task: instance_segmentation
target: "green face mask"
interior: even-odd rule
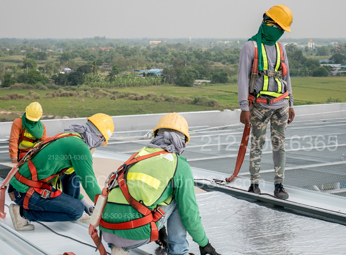
[[[272,26],[268,26],[263,21],[260,29],[262,29],[262,43],[266,44],[267,45],[274,45],[280,38],[284,33],[284,31]]]
[[[262,43],[266,45],[274,45],[277,41],[283,35],[284,31],[272,26],[269,26],[262,22],[257,34],[250,38],[249,40],[258,42],[257,43],[258,50],[259,64],[259,70],[262,71],[263,69],[263,64],[262,49],[261,45]]]

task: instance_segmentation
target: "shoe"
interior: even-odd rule
[[[28,231],[36,229],[34,228],[36,227],[32,224],[30,224],[28,220],[20,216],[20,206],[16,204],[11,204],[9,208],[9,210],[11,218],[14,228],[18,231]]]
[[[260,194],[261,192],[258,184],[251,184],[248,190],[248,192],[250,192],[256,194]]]
[[[127,251],[125,251],[121,248],[114,245],[112,245],[111,254],[112,255],[128,255],[129,253],[129,251],[125,252]]]
[[[85,212],[83,212],[83,215],[78,219],[76,220],[79,222],[89,225],[90,223],[91,216],[89,215]]]
[[[283,187],[284,186],[280,183],[281,184],[275,184],[274,196],[285,200],[289,198],[289,195],[288,194]]]

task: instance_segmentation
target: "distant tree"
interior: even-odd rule
[[[92,73],[92,65],[88,64],[89,65],[83,65],[79,67],[78,68],[76,71],[84,74]]]
[[[37,63],[36,63],[35,59],[31,58],[24,58],[23,60],[23,64],[22,68],[32,69],[37,67]]]
[[[118,65],[114,65],[113,64],[112,69],[108,75],[108,77],[111,82],[114,81],[115,77],[115,76],[119,74],[119,67]]]
[[[84,83],[85,81],[85,77],[83,73],[79,72],[71,72],[73,73],[69,73],[67,79],[68,84],[71,85],[75,86],[76,85],[80,85]]]
[[[192,87],[196,78],[196,74],[191,70],[187,69],[182,69],[184,70],[180,73],[175,82],[176,85],[181,86],[188,87]]]
[[[69,52],[65,52],[61,54],[59,58],[61,64],[65,63],[72,59],[72,54]]]
[[[335,62],[334,63],[338,64],[342,64],[346,63],[346,55],[338,53],[336,54],[335,54],[329,59]]]
[[[16,80],[13,76],[11,72],[6,72],[4,76],[4,80],[2,84],[2,87],[8,87],[14,84],[15,82],[16,84]]]
[[[52,78],[54,80],[55,84],[60,85],[66,85],[67,83],[67,75],[59,73],[58,75],[53,75]]]
[[[104,61],[103,59],[97,59],[96,61],[96,65],[99,66],[103,65]]]
[[[317,54],[315,55],[322,56],[326,56],[330,55],[330,51],[328,47],[326,46],[322,46],[317,48]]]
[[[31,84],[33,85],[38,83],[39,82],[43,83],[41,84],[46,84],[48,81],[48,79],[39,72],[34,69],[31,69],[28,73],[28,82],[26,83]]]
[[[97,63],[95,59],[94,62],[93,60],[91,66],[92,64],[92,73],[95,75],[97,75],[98,69],[99,69]]]
[[[329,73],[327,69],[323,67],[318,67],[320,68],[315,69],[312,74],[313,77],[325,77],[329,75]]]
[[[229,81],[229,77],[227,73],[225,71],[219,70],[212,74],[211,82],[214,83],[227,83]]]
[[[287,45],[286,44],[285,48],[287,52],[294,52],[300,49],[294,44],[292,43]]]

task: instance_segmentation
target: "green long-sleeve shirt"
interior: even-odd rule
[[[174,189],[174,198],[176,201],[181,220],[184,226],[195,242],[202,247],[208,244],[208,240],[200,218],[198,204],[197,206],[194,185],[194,180],[191,168],[185,158],[178,156],[177,169],[173,179]],[[102,218],[107,222],[115,223],[119,222],[123,222],[141,217],[139,213],[129,205],[124,205],[112,203],[107,203]],[[112,230],[106,229],[100,226],[100,230],[110,233],[112,233],[120,237],[133,240],[144,240],[150,238],[150,229],[149,225],[144,225],[146,226],[128,230]],[[173,189],[172,185],[169,185],[161,197],[150,209],[152,209],[158,204],[164,201],[173,193]]]
[[[74,137],[64,137],[66,138],[61,138],[44,147],[32,160],[33,164],[35,165],[37,170],[38,180],[44,179],[58,173],[64,169],[73,167],[84,189],[91,200],[94,201],[95,196],[101,194],[101,190],[97,182],[93,169],[93,165],[92,156],[88,147],[80,138]],[[24,193],[28,191],[28,186],[20,183],[14,176],[10,182],[10,184],[18,191]],[[19,169],[19,173],[25,177],[31,180],[31,174],[26,161]]]

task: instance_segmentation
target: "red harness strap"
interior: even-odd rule
[[[30,210],[29,205],[29,201],[32,195],[36,192],[40,194],[44,198],[53,198],[58,196],[61,194],[61,190],[54,191],[52,186],[48,183],[49,181],[65,172],[67,168],[63,170],[57,174],[53,175],[41,180],[38,180],[37,170],[35,166],[31,160],[31,154],[28,160],[28,166],[31,173],[31,179],[26,178],[18,172],[16,172],[15,177],[18,181],[30,187],[29,188],[24,199],[23,204],[24,209]],[[43,145],[61,138],[72,136],[79,137],[74,134],[69,134],[63,135],[59,134],[55,136],[48,138],[42,143],[41,143],[39,148],[33,148],[33,150],[39,150]],[[21,165],[25,162],[20,162],[19,165]]]
[[[270,98],[272,99],[266,98],[258,98],[250,94],[249,93],[248,100],[251,102],[255,103],[255,102],[259,103],[268,104],[270,105],[282,100],[288,96],[289,96],[289,91],[286,91],[285,93],[280,96],[276,98]]]
[[[24,136],[25,131],[24,129],[19,139],[18,144],[19,145],[23,140],[33,143],[36,141],[40,141],[40,139],[34,140]],[[31,148],[27,148],[29,149],[18,149],[18,160],[19,160],[25,156],[26,154]]]
[[[25,177],[18,172],[15,174],[15,178],[22,183],[28,186],[29,186],[29,188],[26,194],[24,199],[23,204],[24,209],[29,210],[30,210],[29,205],[29,201],[31,197],[34,193],[35,192],[39,193],[43,198],[53,198],[58,196],[62,194],[60,190],[53,191],[53,187],[50,184],[46,183],[61,174],[67,170],[67,168],[63,170],[58,174],[53,175],[41,180],[38,180],[36,167],[34,165],[30,159],[28,162],[29,169],[31,173],[31,180]]]
[[[129,204],[136,210],[144,216],[140,218],[130,221],[119,223],[111,223],[107,222],[102,219],[100,221],[100,225],[105,228],[110,229],[115,229],[120,230],[131,229],[143,226],[150,224],[151,228],[151,234],[150,241],[154,241],[158,239],[159,235],[157,227],[155,223],[163,217],[164,212],[159,208],[151,210],[134,199],[130,194],[126,183],[125,176],[125,170],[130,166],[142,160],[162,154],[170,153],[166,151],[160,151],[154,153],[142,156],[135,158],[138,153],[133,154],[123,165],[118,168],[119,175],[114,174],[109,180],[106,187],[103,189],[102,194],[103,196],[108,197],[109,192],[108,188],[113,181],[117,178],[120,188],[124,196]],[[94,242],[99,249],[101,255],[107,254],[103,245],[97,233],[96,227],[90,224],[89,229],[89,233]],[[103,210],[100,213],[102,216]]]

